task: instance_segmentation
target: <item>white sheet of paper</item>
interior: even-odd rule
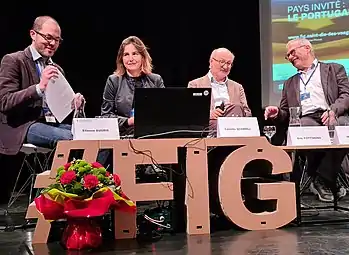
[[[58,79],[50,79],[50,80],[46,88],[45,94],[48,107],[57,120],[60,124],[72,111],[72,103],[75,94],[73,90],[68,82],[65,78],[63,74],[58,70]]]

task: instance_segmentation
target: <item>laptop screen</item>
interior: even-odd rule
[[[136,88],[134,102],[135,100],[135,123],[134,132],[135,138],[139,138],[146,136],[166,138],[173,137],[198,137],[203,136],[203,132],[208,129],[210,112],[211,96],[211,88],[189,88],[167,87],[165,88]]]

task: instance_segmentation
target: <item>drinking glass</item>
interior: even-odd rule
[[[271,138],[275,135],[276,131],[276,126],[264,126],[263,131],[263,132],[268,139],[268,140],[271,144]]]
[[[301,107],[289,107],[290,118],[289,119],[289,126],[301,126],[300,117],[301,111]]]
[[[338,125],[338,120],[336,117],[335,119],[329,122],[328,126],[328,130],[331,143],[332,145],[334,142],[335,127]]]

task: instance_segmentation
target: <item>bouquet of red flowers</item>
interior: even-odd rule
[[[68,248],[76,248],[97,247],[101,242],[101,235],[100,230],[97,226],[92,226],[91,218],[102,216],[112,209],[125,210],[134,213],[136,208],[134,203],[122,192],[121,185],[121,180],[117,174],[110,174],[99,162],[89,163],[83,160],[74,160],[57,169],[56,181],[47,188],[42,191],[40,196],[35,199],[36,207],[43,215],[46,220],[68,219],[68,224],[64,236],[64,242]],[[84,224],[77,224],[77,220],[82,223]]]

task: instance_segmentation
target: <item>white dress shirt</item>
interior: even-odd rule
[[[305,72],[303,71],[298,71],[300,78],[300,94],[301,98],[303,93],[310,93],[310,98],[306,100],[301,100],[302,115],[305,115],[313,113],[319,110],[327,110],[329,107],[326,101],[321,81],[320,68],[321,62],[320,64],[316,58],[312,64],[311,68]]]
[[[209,70],[208,75],[209,79],[210,79],[212,90],[212,94],[214,101],[215,106],[218,106],[222,104],[222,102],[226,103],[230,102],[230,99],[228,91],[227,84],[228,79],[226,76],[226,79],[222,82],[217,82],[214,78],[211,72]]]

